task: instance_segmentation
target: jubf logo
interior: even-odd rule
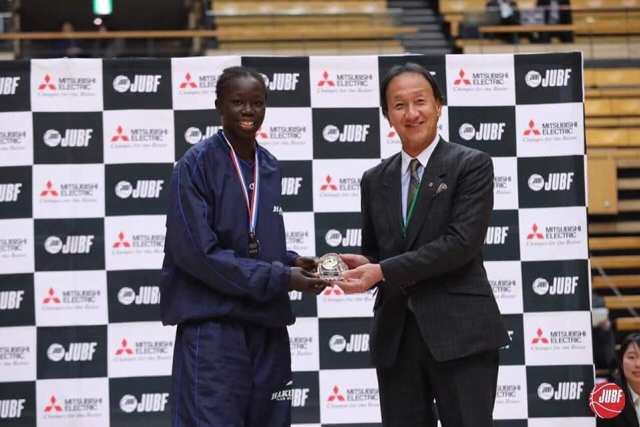
[[[584,390],[584,381],[560,381],[555,387],[551,384],[545,382],[540,384],[537,390],[538,397],[543,400],[547,401],[552,400],[558,401],[579,400],[582,398],[582,394]]]
[[[331,229],[326,232],[325,239],[327,244],[332,247],[337,247],[341,246],[345,247],[350,246],[361,246],[361,229],[351,228],[347,228],[343,236],[341,231],[335,229]]]
[[[68,235],[64,243],[58,236],[51,236],[46,239],[44,243],[45,250],[49,253],[54,255],[59,253],[66,254],[86,254],[90,253],[95,235]]]
[[[43,136],[43,140],[46,145],[53,148],[58,146],[65,147],[87,147],[92,137],[93,129],[87,128],[82,129],[65,129],[64,136],[56,129],[50,129],[45,132]]]
[[[22,187],[22,183],[4,183],[0,185],[0,202],[13,202],[17,201],[19,195]]]
[[[302,187],[302,183],[303,179],[302,177],[282,177],[281,183],[282,189],[281,193],[283,196],[288,195],[298,195],[301,187]]]
[[[528,71],[525,77],[525,81],[528,86],[533,88],[542,87],[566,87],[571,76],[571,68],[565,68],[563,69],[548,69],[544,71],[544,78],[541,73],[535,70]]]
[[[359,333],[361,334],[350,334],[348,342],[344,336],[336,334],[331,337],[329,341],[329,346],[331,350],[338,353],[344,351],[349,353],[352,352],[365,352],[369,351],[369,334]]]
[[[164,180],[159,179],[155,180],[142,179],[136,181],[134,186],[128,181],[121,181],[116,184],[115,192],[118,197],[122,199],[132,198],[135,199],[158,198],[163,188]]]
[[[477,131],[472,124],[468,123],[462,124],[459,129],[459,134],[461,138],[467,141],[475,140],[478,141],[498,141],[502,139],[506,124],[505,122],[495,123],[486,123],[482,122],[478,124],[478,128]]]
[[[574,180],[574,172],[555,172],[553,173],[549,173],[546,180],[539,174],[532,174],[528,180],[528,185],[530,189],[537,192],[542,190],[547,191],[567,191],[571,190],[571,187]]]
[[[487,232],[484,243],[488,245],[500,245],[504,244],[508,236],[509,226],[491,226],[487,228]]]
[[[341,131],[336,125],[329,124],[324,127],[322,134],[325,140],[329,142],[365,142],[369,131],[370,125],[366,124],[345,124]]]
[[[21,418],[25,405],[26,399],[22,398],[23,399],[6,399],[0,400],[0,419],[14,419]]]
[[[140,286],[137,293],[130,287],[122,287],[118,293],[117,297],[119,302],[124,305],[142,305],[159,304],[160,300],[160,290],[158,286]]]
[[[65,361],[66,362],[87,361],[91,361],[96,351],[97,342],[70,342],[67,350],[60,343],[54,343],[49,346],[47,350],[47,355],[49,359],[55,362]]]
[[[16,310],[20,309],[24,296],[24,290],[14,290],[12,291],[0,291],[0,310]]]
[[[300,77],[300,73],[274,73],[270,76],[262,73],[266,85],[269,90],[274,91],[295,91]]]
[[[169,393],[142,393],[139,398],[131,394],[127,394],[122,397],[120,401],[120,407],[123,412],[128,413],[139,412],[137,413],[156,412],[163,412],[165,409],[168,402]]]
[[[158,74],[152,75],[135,75],[133,82],[126,75],[119,75],[114,78],[113,85],[114,90],[120,93],[130,92],[133,93],[157,93],[160,82],[162,76]]]
[[[19,84],[20,77],[17,76],[13,77],[0,77],[0,95],[14,95]]]
[[[565,276],[561,277],[554,277],[551,285],[545,278],[538,278],[533,282],[532,287],[535,293],[539,295],[574,295],[578,284],[579,276]]]

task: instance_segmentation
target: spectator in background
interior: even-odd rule
[[[609,319],[609,311],[605,306],[603,297],[594,293],[592,296],[592,334],[593,338],[592,342],[594,357],[594,364],[596,369],[607,369],[610,373],[614,371],[616,367],[615,338],[611,322]]]
[[[53,49],[54,57],[67,57],[74,58],[83,56],[83,51],[79,45],[78,40],[70,38],[61,38],[53,42]],[[60,31],[63,37],[74,32],[74,27],[72,23],[66,20],[62,25]]]
[[[615,382],[624,390],[626,403],[622,413],[616,417],[611,419],[597,419],[597,427],[640,427],[640,333],[634,333],[627,336],[623,341],[620,350],[618,361],[618,370],[615,376]]]
[[[520,13],[517,4],[514,0],[489,0],[486,4],[488,12],[494,11],[498,11],[500,25],[520,25]],[[515,44],[519,41],[518,33],[514,33],[510,34],[506,33],[504,34],[500,34],[500,38],[502,38],[506,41]]]
[[[572,24],[572,19],[569,0],[536,0],[536,6],[543,9],[544,19],[545,24],[549,25]],[[573,42],[573,31],[562,32],[544,32],[539,34],[539,41],[545,43],[549,43],[551,39],[551,36],[556,36],[563,42]]]

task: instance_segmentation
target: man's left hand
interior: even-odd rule
[[[374,264],[368,263],[351,270],[342,273],[342,279],[335,283],[347,294],[363,293],[367,291],[377,283],[385,279],[379,264]]]

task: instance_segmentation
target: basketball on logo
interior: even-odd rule
[[[625,395],[622,389],[617,384],[611,383],[604,383],[595,386],[589,398],[589,405],[591,409],[597,417],[607,419],[613,418],[621,413],[625,405]]]

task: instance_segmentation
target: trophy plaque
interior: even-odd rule
[[[328,253],[319,258],[317,266],[317,270],[320,278],[325,280],[332,281],[339,280],[343,272],[348,270],[347,266],[342,260],[338,254],[334,253]]]

